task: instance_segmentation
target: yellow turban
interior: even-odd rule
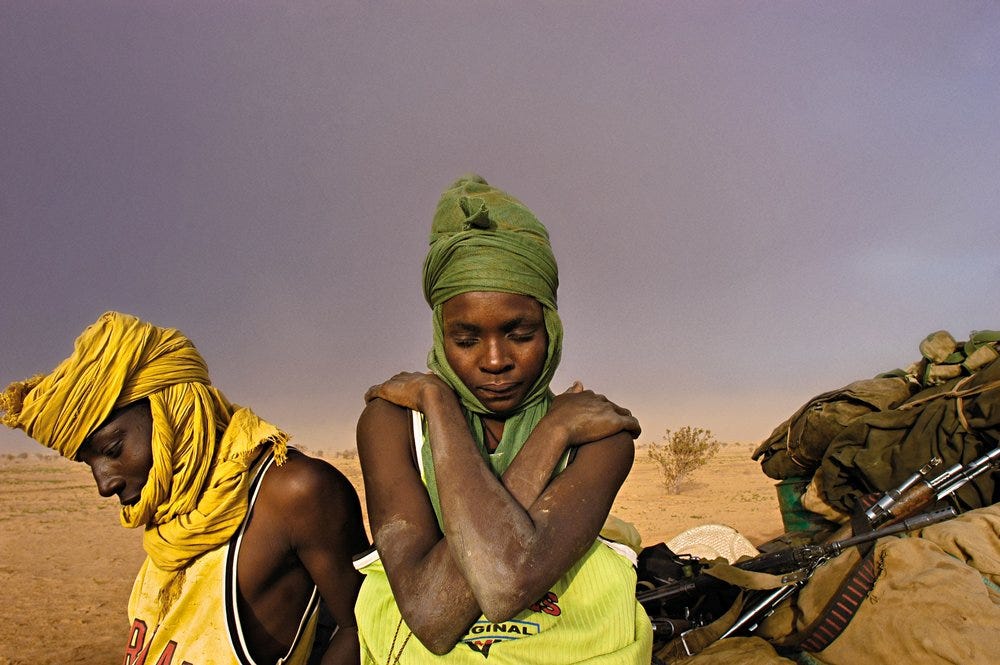
[[[74,352],[50,374],[11,384],[0,396],[3,424],[24,430],[29,436],[73,460],[84,441],[116,409],[144,398],[149,400],[153,423],[151,440],[153,467],[137,504],[122,507],[121,520],[126,527],[145,526],[144,547],[156,565],[165,570],[179,570],[200,554],[229,540],[246,514],[249,466],[261,448],[270,443],[280,464],[284,459],[287,435],[246,409],[230,404],[222,393],[211,386],[205,363],[191,341],[175,329],[158,327],[126,314],[107,312],[77,338]]]

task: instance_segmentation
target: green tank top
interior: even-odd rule
[[[599,540],[540,600],[509,621],[494,624],[481,616],[450,652],[440,657],[431,653],[415,638],[401,617],[393,597],[381,562],[375,559],[360,568],[365,576],[356,606],[363,665],[431,663],[494,665],[536,664],[541,665],[602,664],[647,664],[651,662],[652,630],[648,617],[635,598],[636,573],[626,560]]]
[[[439,657],[427,650],[412,633],[401,616],[392,594],[383,566],[376,551],[355,563],[365,576],[355,609],[364,665],[438,663],[492,665],[537,664],[541,665],[600,664],[647,664],[651,661],[652,631],[650,621],[635,596],[636,574],[632,563],[602,540],[597,540],[542,598],[509,621],[494,624],[482,615],[448,654]],[[422,442],[415,436],[418,449]]]

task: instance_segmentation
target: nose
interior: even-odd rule
[[[494,339],[487,341],[481,363],[481,367],[484,372],[492,374],[498,374],[507,371],[513,367],[513,363],[512,358],[505,340],[501,339]]]
[[[121,478],[105,465],[95,465],[92,469],[93,476],[95,480],[99,494],[103,497],[110,497],[115,495],[123,489],[125,484],[123,479]]]

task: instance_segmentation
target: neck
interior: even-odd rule
[[[500,420],[484,417],[481,418],[484,429],[484,442],[490,453],[495,451],[503,435],[505,420]]]

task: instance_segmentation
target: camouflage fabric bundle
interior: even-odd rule
[[[761,459],[762,470],[770,477],[779,480],[800,476],[811,476],[819,465],[831,441],[853,421],[864,415],[893,408],[907,399],[916,391],[916,385],[905,376],[884,376],[854,382],[842,388],[824,393],[811,399],[787,420],[780,424],[752,455],[753,460]]]
[[[942,470],[956,463],[967,463],[996,447],[1000,438],[1000,362],[994,362],[972,375],[952,380],[939,386],[922,391],[896,409],[868,415],[856,420],[832,441],[820,467],[816,472],[828,503],[838,510],[850,513],[861,495],[874,491],[886,491],[896,486],[933,457],[940,457]],[[954,495],[959,508],[968,509],[990,505],[1000,499],[1000,490],[995,472],[981,475]]]
[[[818,395],[810,400],[772,432],[753,453],[752,459],[760,461],[764,474],[777,480],[798,477],[811,477],[818,469],[831,448],[834,440],[857,422],[875,414],[894,411],[906,402],[916,405],[922,396],[935,394],[944,386],[952,386],[962,380],[968,381],[1000,356],[1000,331],[987,330],[973,331],[967,341],[958,342],[947,331],[939,330],[926,336],[918,346],[922,358],[903,370],[895,370]],[[836,485],[832,478],[822,478],[824,489]],[[910,468],[904,477],[927,462],[927,458]],[[944,461],[954,459],[955,455],[946,455]],[[869,489],[883,490],[889,488],[878,486]]]
[[[1000,357],[1000,351],[995,347],[1000,339],[1000,331],[974,331],[968,340],[960,343],[947,331],[941,330],[930,334],[919,344],[922,359],[906,370],[908,374],[917,378],[922,386],[927,387],[938,385],[959,377],[971,375]]]

